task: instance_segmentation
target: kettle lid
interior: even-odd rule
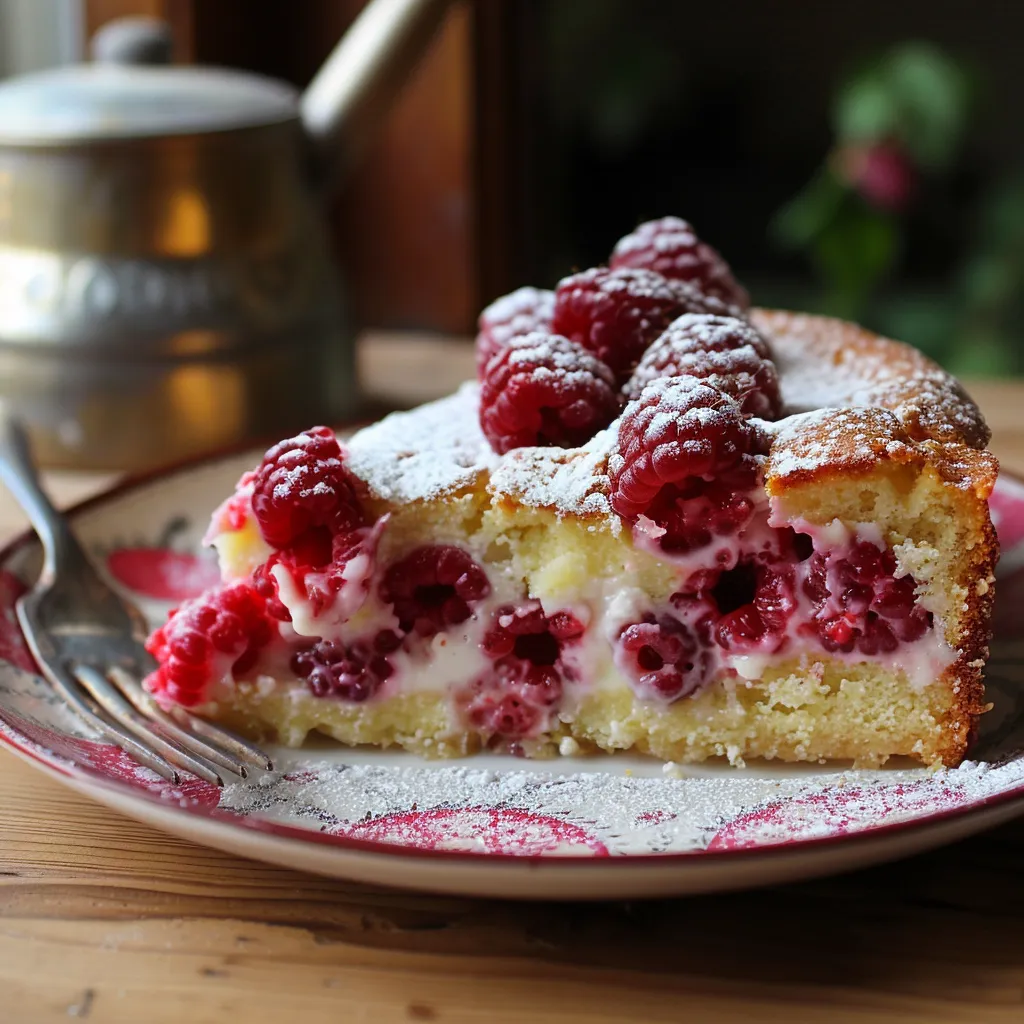
[[[169,65],[172,40],[168,26],[155,18],[132,17],[109,22],[94,36],[92,46],[95,62],[32,73],[0,83],[0,144],[58,145],[68,143],[204,133],[278,123],[298,118],[298,91],[286,83],[260,75],[228,69]]]

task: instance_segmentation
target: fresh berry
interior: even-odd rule
[[[648,614],[642,621],[626,626],[619,635],[617,661],[620,667],[638,686],[642,696],[673,700],[690,695],[708,680],[710,660],[692,632],[675,616],[667,613],[659,616]]]
[[[476,680],[462,697],[465,717],[473,728],[488,738],[499,737],[505,740],[516,740],[545,729],[562,697],[564,679],[572,676],[572,669],[562,661],[563,648],[579,639],[585,630],[583,624],[571,613],[562,610],[547,617],[539,601],[530,601],[518,607],[504,606],[496,612],[492,628],[485,634],[482,644],[483,652],[495,662],[490,670]]]
[[[719,480],[741,471],[756,470],[756,464],[749,454],[755,443],[755,438],[734,400],[693,377],[676,377],[660,380],[644,389],[640,397],[627,406],[620,423],[617,454],[610,460],[614,505],[621,514],[634,517],[642,513],[666,483],[680,483],[688,479]]]
[[[517,607],[509,605],[497,610],[490,630],[485,635],[481,645],[486,655],[495,660],[510,656],[537,666],[553,666],[560,657],[562,645],[576,641],[584,632],[584,625],[570,612],[560,611],[550,616],[546,615],[540,602],[532,599]]]
[[[896,578],[897,564],[893,551],[883,550],[868,542],[857,542],[851,548],[813,554],[806,565],[803,588],[814,609],[810,631],[815,633],[826,650],[850,653],[855,650],[869,656],[894,651],[900,644],[916,641],[932,626],[932,615],[917,602],[915,580],[909,574]]]
[[[482,430],[496,452],[502,454],[518,447],[555,445],[565,447],[576,447],[586,442],[617,415],[619,406],[614,377],[609,369],[589,352],[563,337],[538,332],[512,339],[487,366],[482,383],[480,402],[480,422]]]
[[[671,281],[649,270],[628,268],[616,269],[598,267],[564,278],[558,285],[555,296],[552,330],[571,339],[592,352],[612,369],[620,382],[627,378],[649,344],[663,332],[671,322],[684,313],[727,312],[717,301],[707,300],[689,285]]]
[[[381,599],[392,604],[402,632],[431,637],[467,620],[472,613],[473,604],[488,596],[491,588],[486,575],[477,563],[461,548],[449,545],[419,547],[387,569],[380,587]]]
[[[762,358],[771,360],[771,349],[768,341],[760,331],[742,317],[731,314],[709,313],[685,313],[667,327],[666,333],[671,335],[670,347],[673,352],[680,354],[695,352],[724,352],[750,347]]]
[[[737,490],[728,483],[688,478],[683,484],[667,484],[663,486],[647,508],[645,516],[664,532],[659,538],[659,547],[666,553],[683,553],[706,547],[717,537],[732,536],[750,520],[754,507],[751,497],[743,490]]]
[[[748,493],[758,480],[759,464],[753,453],[758,437],[745,421],[740,407],[733,399],[692,376],[658,380],[627,406],[620,423],[617,450],[609,459],[612,507],[629,522],[636,523],[640,515],[653,522],[662,532],[658,540],[663,551],[681,552],[703,547],[715,536],[733,534],[749,519],[754,507]]]
[[[477,377],[482,380],[487,365],[493,357],[507,345],[513,338],[538,331],[549,332],[553,312],[554,292],[528,287],[523,287],[496,300],[483,310],[478,321],[479,332],[476,341]]]
[[[354,528],[362,522],[362,514],[352,476],[343,464],[343,454],[333,433],[328,427],[314,427],[269,449],[257,471],[252,498],[252,508],[264,539],[274,547],[283,548],[294,542],[310,527],[324,526],[334,533]]]
[[[745,310],[749,305],[749,296],[734,278],[728,265],[716,250],[699,239],[689,223],[677,217],[666,217],[641,224],[616,244],[611,259],[612,268],[636,267],[655,271],[668,278],[690,282],[706,295],[718,297]]]
[[[292,669],[298,677],[304,679],[311,692],[318,697],[336,697],[355,703],[364,702],[373,696],[393,673],[394,669],[387,655],[396,650],[400,640],[393,632],[384,630],[371,640],[359,640],[347,645],[339,641],[321,640],[309,648],[294,654],[291,660]]]
[[[359,527],[332,534],[327,527],[317,526],[307,529],[292,544],[273,553],[254,575],[253,585],[273,603],[268,606],[271,615],[291,622],[291,617],[280,600],[280,583],[272,570],[280,565],[287,570],[297,595],[309,603],[311,616],[335,624],[346,621],[365,603],[376,566],[377,549],[388,517],[384,515],[370,527]]]
[[[730,607],[722,605],[721,609],[723,613],[716,623],[714,631],[716,642],[727,651],[738,652],[753,650],[775,652],[785,644],[788,626],[798,607],[793,569],[789,566],[771,565],[755,565],[749,562],[725,573],[716,590],[716,598],[720,595],[730,573],[749,572],[753,585],[751,599]]]
[[[523,694],[516,692],[504,692],[499,685],[489,688],[481,687],[466,700],[463,714],[469,726],[489,740],[497,736],[506,740],[519,740],[542,730],[546,717],[544,710]]]
[[[147,678],[147,689],[182,705],[194,705],[202,702],[209,686],[229,672],[238,677],[251,669],[260,650],[270,642],[277,630],[268,615],[264,599],[245,582],[240,581],[209,590],[199,597],[186,602],[173,611],[165,624],[153,632],[145,646],[159,663],[159,668]]]
[[[779,382],[774,364],[768,356],[767,341],[750,323],[737,318],[698,314],[686,314],[675,321],[647,349],[622,392],[627,400],[637,399],[646,385],[660,378],[687,375],[705,379],[709,384],[736,399],[745,415],[775,420],[781,409]]]
[[[265,600],[268,615],[278,621],[291,622],[291,614],[278,596],[278,587],[276,581],[269,571],[271,566],[269,563],[263,563],[255,570],[250,581],[252,588]]]

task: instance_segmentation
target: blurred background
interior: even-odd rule
[[[358,325],[382,329],[469,335],[482,304],[523,283],[552,286],[562,274],[604,260],[615,240],[642,219],[671,213],[685,217],[725,255],[757,303],[835,313],[917,345],[958,374],[1007,376],[1024,370],[1024,134],[1018,124],[1024,104],[1024,4],[995,0],[833,0],[818,4],[732,0],[711,4],[632,0],[481,0],[455,6],[360,163],[327,213],[339,268]],[[106,21],[127,14],[152,14],[171,23],[176,61],[243,68],[304,86],[364,4],[352,0],[0,0],[0,76],[82,59],[89,36]]]

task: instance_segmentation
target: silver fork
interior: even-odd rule
[[[176,784],[181,780],[177,769],[183,769],[211,783],[224,786],[223,771],[245,778],[250,767],[272,769],[271,758],[246,740],[176,707],[165,712],[139,683],[156,665],[142,644],[147,630],[142,615],[101,579],[67,523],[40,487],[22,427],[0,406],[0,477],[28,516],[43,546],[44,564],[37,583],[16,604],[16,613],[29,647],[42,672],[59,696],[85,721],[143,765]]]

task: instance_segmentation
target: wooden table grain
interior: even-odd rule
[[[545,1022],[601,1024],[684,1021],[857,1022],[1019,1022],[1024,1020],[1024,821],[907,861],[834,878],[738,894],[639,903],[519,904],[398,893],[325,880],[191,845],[120,816],[64,788],[7,754],[0,754],[0,1022],[11,1024],[87,1019],[95,1024],[180,1024],[286,1022]],[[364,381],[377,398],[409,404],[445,391],[471,371],[471,353],[458,342],[385,337],[362,349]],[[971,388],[995,428],[993,447],[1008,468],[1024,473],[1024,382],[978,382]],[[50,489],[64,503],[76,500],[110,482],[93,474],[49,476]],[[0,530],[6,537],[23,524],[5,494],[0,501]]]

